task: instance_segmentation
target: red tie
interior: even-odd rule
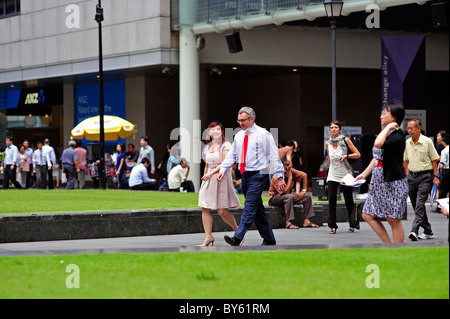
[[[247,151],[248,141],[248,135],[246,134],[244,138],[243,147],[241,154],[240,168],[240,172],[242,175],[245,171],[245,160]]]

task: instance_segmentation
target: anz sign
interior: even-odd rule
[[[25,103],[23,104],[30,105],[40,104],[44,103],[45,99],[45,97],[44,90],[42,89],[37,93],[27,93],[26,97],[25,98]]]

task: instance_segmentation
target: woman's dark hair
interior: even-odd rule
[[[342,124],[338,121],[332,121],[329,126],[330,128],[332,124],[333,125],[336,125],[340,128],[338,129],[342,129]]]
[[[119,146],[121,150],[121,153],[124,153],[125,152],[125,148],[124,144],[120,143],[118,143],[117,146]]]
[[[399,125],[403,122],[405,115],[405,110],[402,103],[397,101],[392,101],[383,107],[383,110],[389,111],[391,114],[395,119],[397,124]]]
[[[225,141],[225,131],[223,125],[218,121],[213,121],[208,125],[208,129],[218,126],[220,126],[222,133],[222,145]],[[206,138],[206,142],[208,143],[213,140],[213,138],[209,133]]]

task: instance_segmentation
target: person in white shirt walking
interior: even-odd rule
[[[13,137],[9,136],[6,139],[6,148],[4,153],[3,166],[4,171],[3,184],[3,189],[9,189],[9,181],[11,181],[15,188],[22,189],[21,185],[16,179],[16,172],[18,161],[18,149],[13,143]]]
[[[50,165],[48,166],[47,175],[47,179],[48,189],[53,189],[53,168],[56,163],[56,157],[54,149],[51,145],[50,147],[50,142],[48,138],[47,137],[44,141],[44,146],[43,144],[42,148],[45,154],[48,154]]]
[[[33,157],[33,167],[36,173],[36,188],[42,189],[46,189],[47,185],[47,172],[49,167],[51,167],[51,161],[50,163],[49,153],[44,151],[42,141],[37,141],[37,148],[34,152]]]
[[[236,246],[240,245],[246,233],[254,222],[263,240],[263,245],[275,245],[276,241],[265,210],[261,196],[268,179],[269,167],[271,165],[278,179],[278,189],[283,190],[286,186],[284,179],[284,167],[278,155],[278,150],[273,137],[271,133],[255,124],[256,115],[253,109],[249,107],[244,107],[239,110],[237,121],[243,130],[237,133],[231,148],[221,165],[217,180],[222,181],[224,175],[230,168],[234,162],[238,161],[242,177],[242,187],[245,198],[244,210],[238,228],[232,237],[224,236],[226,242],[232,246]]]

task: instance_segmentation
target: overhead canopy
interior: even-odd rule
[[[311,21],[317,18],[326,16],[325,8],[323,4],[324,0],[180,0],[176,1],[171,1],[172,9],[172,29],[192,29],[195,34],[201,34],[217,32],[224,32],[241,29],[251,29],[258,26],[269,25],[271,24],[280,25],[286,22],[300,20],[307,20]],[[376,5],[380,10],[384,10],[389,7],[416,3],[421,5],[432,0],[344,0],[342,12],[344,16],[354,12],[366,11],[370,5]]]

